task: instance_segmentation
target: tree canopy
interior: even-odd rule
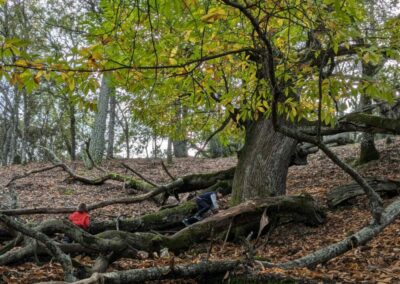
[[[256,119],[262,115],[271,115],[274,91],[284,94],[277,104],[277,112],[292,121],[321,119],[324,124],[336,124],[337,114],[349,109],[352,100],[362,92],[374,99],[392,102],[397,98],[400,17],[387,9],[397,1],[389,1],[375,4],[370,1],[341,1],[337,0],[315,1],[161,1],[117,1],[86,2],[94,6],[79,10],[78,3],[60,15],[55,15],[56,0],[47,5],[32,1],[26,13],[44,8],[52,12],[50,17],[40,20],[31,17],[27,22],[31,29],[25,37],[19,32],[1,35],[1,77],[29,94],[53,81],[82,106],[94,108],[87,97],[99,87],[99,73],[112,73],[113,84],[128,93],[126,97],[136,115],[162,135],[172,132],[170,125],[175,119],[177,99],[193,113],[186,125],[193,134],[201,128],[216,129],[220,118],[231,116],[237,122]],[[385,65],[377,78],[362,77],[355,67],[362,62]],[[63,33],[69,35],[61,47],[54,44],[49,37],[61,38]],[[17,12],[18,3],[2,3],[2,9]],[[38,43],[37,34],[42,34],[42,42]]]

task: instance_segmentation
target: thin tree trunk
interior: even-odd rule
[[[13,113],[13,125],[10,148],[10,156],[9,163],[13,164],[16,156],[17,150],[17,141],[18,137],[17,132],[18,128],[19,116],[19,114],[20,94],[16,92],[15,97],[15,99]]]
[[[173,159],[172,154],[172,142],[171,138],[168,138],[167,153],[167,162],[168,164],[172,164],[173,161],[171,160]]]
[[[12,103],[6,96],[6,100],[11,110],[9,124],[7,131],[5,142],[3,146],[3,156],[2,165],[6,165],[14,163],[14,158],[16,153],[17,141],[17,127],[19,116],[18,117],[19,99],[19,95],[14,92],[14,100]]]
[[[123,109],[121,108],[119,104],[115,103],[118,108],[121,114],[121,118],[117,115],[116,114],[116,118],[121,127],[122,127],[124,136],[126,151],[126,158],[128,159],[130,158],[130,154],[129,131],[129,123],[126,117],[125,117]]]
[[[99,164],[101,163],[103,157],[105,146],[105,136],[106,126],[107,114],[109,99],[112,90],[110,86],[111,83],[108,75],[104,74],[102,80],[98,103],[97,107],[97,111],[94,124],[92,131],[90,144],[89,151],[94,163]]]
[[[109,114],[108,133],[108,140],[107,157],[108,159],[112,159],[113,158],[114,140],[115,130],[114,132],[115,125],[115,121],[116,101],[116,97],[115,95],[111,95],[110,98],[110,107]]]
[[[70,152],[71,160],[76,160],[76,151],[77,147],[76,140],[76,119],[75,114],[76,112],[74,104],[72,102],[68,101],[69,109],[70,130],[70,139],[71,141],[70,146],[71,144]]]
[[[7,129],[3,145],[2,154],[2,166],[4,166],[8,165],[8,161],[10,145],[11,141],[11,133],[13,128],[12,123],[12,121],[9,121],[9,125]]]
[[[23,97],[23,106],[24,110],[23,117],[23,125],[22,134],[21,141],[22,139],[21,152],[21,163],[26,165],[27,161],[27,141],[28,137],[27,133],[30,126],[30,114],[29,103],[29,99],[28,95],[24,94]]]
[[[376,148],[374,140],[374,134],[368,133],[364,132],[366,133],[362,133],[360,147],[360,152],[359,163],[363,164],[373,160],[377,160],[380,156],[378,151]],[[362,72],[363,76],[370,77],[374,77],[379,70],[380,66],[372,65],[370,62],[369,64],[362,62]],[[360,103],[362,109],[371,105],[371,98],[366,96],[366,94],[362,94]],[[371,113],[371,111],[366,111],[366,113]]]
[[[178,158],[184,157],[188,157],[188,150],[186,136],[186,130],[183,124],[183,120],[186,112],[183,107],[179,99],[175,103],[177,108],[176,115],[176,136],[179,137],[177,140],[173,141],[173,144],[174,156]]]

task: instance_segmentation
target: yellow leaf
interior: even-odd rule
[[[47,81],[49,81],[51,77],[51,74],[49,72],[45,72],[44,74],[44,78],[45,77]]]
[[[219,19],[224,18],[226,18],[226,11],[220,7],[218,8],[211,8],[206,15],[202,16],[201,19],[203,22],[208,23],[212,23]]]
[[[27,61],[23,59],[18,59],[20,60],[15,61],[15,65],[24,66],[24,67],[28,66],[28,65]]]
[[[178,64],[177,63],[176,59],[174,57],[176,56],[178,49],[178,47],[174,47],[171,51],[169,60],[169,64],[174,65]]]
[[[104,59],[103,58],[102,54],[96,51],[95,50],[92,54],[92,58],[98,60]]]
[[[364,53],[363,60],[366,62],[364,63],[369,63],[370,61],[370,55],[371,54],[367,53],[365,55]]]
[[[64,81],[65,81],[69,78],[67,74],[65,73],[61,73],[61,76]]]
[[[177,60],[173,58],[169,58],[169,60],[168,60],[170,65],[176,65],[177,64]]]
[[[71,78],[68,80],[68,84],[70,91],[74,91],[75,87],[75,83],[73,78]]]
[[[188,30],[184,32],[184,40],[187,41],[189,40],[192,30]]]
[[[39,84],[40,83],[40,79],[42,76],[44,72],[45,71],[38,71],[35,75],[33,79],[36,84]]]

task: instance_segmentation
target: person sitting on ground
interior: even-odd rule
[[[68,219],[74,224],[83,229],[87,231],[89,229],[90,223],[90,217],[88,213],[87,208],[85,203],[80,203],[76,211],[69,215]]]
[[[186,226],[188,226],[197,222],[203,219],[205,214],[210,211],[215,214],[218,212],[219,208],[218,203],[218,199],[222,198],[222,194],[218,192],[217,193],[213,192],[206,192],[196,197],[196,202],[198,211],[197,211],[195,215],[189,218],[184,219],[183,222]]]
[[[90,224],[90,217],[88,213],[87,208],[85,203],[81,203],[77,208],[77,210],[72,213],[68,216],[69,221],[70,221],[75,225],[85,230],[86,231],[88,231]],[[72,241],[68,236],[64,236],[63,241],[67,243],[71,243]]]

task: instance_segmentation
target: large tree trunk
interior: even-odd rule
[[[247,127],[245,145],[239,154],[239,158],[233,182],[232,203],[234,205],[238,204],[245,200],[252,199],[258,197],[265,197],[285,194],[286,179],[289,165],[296,146],[296,141],[292,139],[274,131],[271,120],[262,119],[253,122]]]

